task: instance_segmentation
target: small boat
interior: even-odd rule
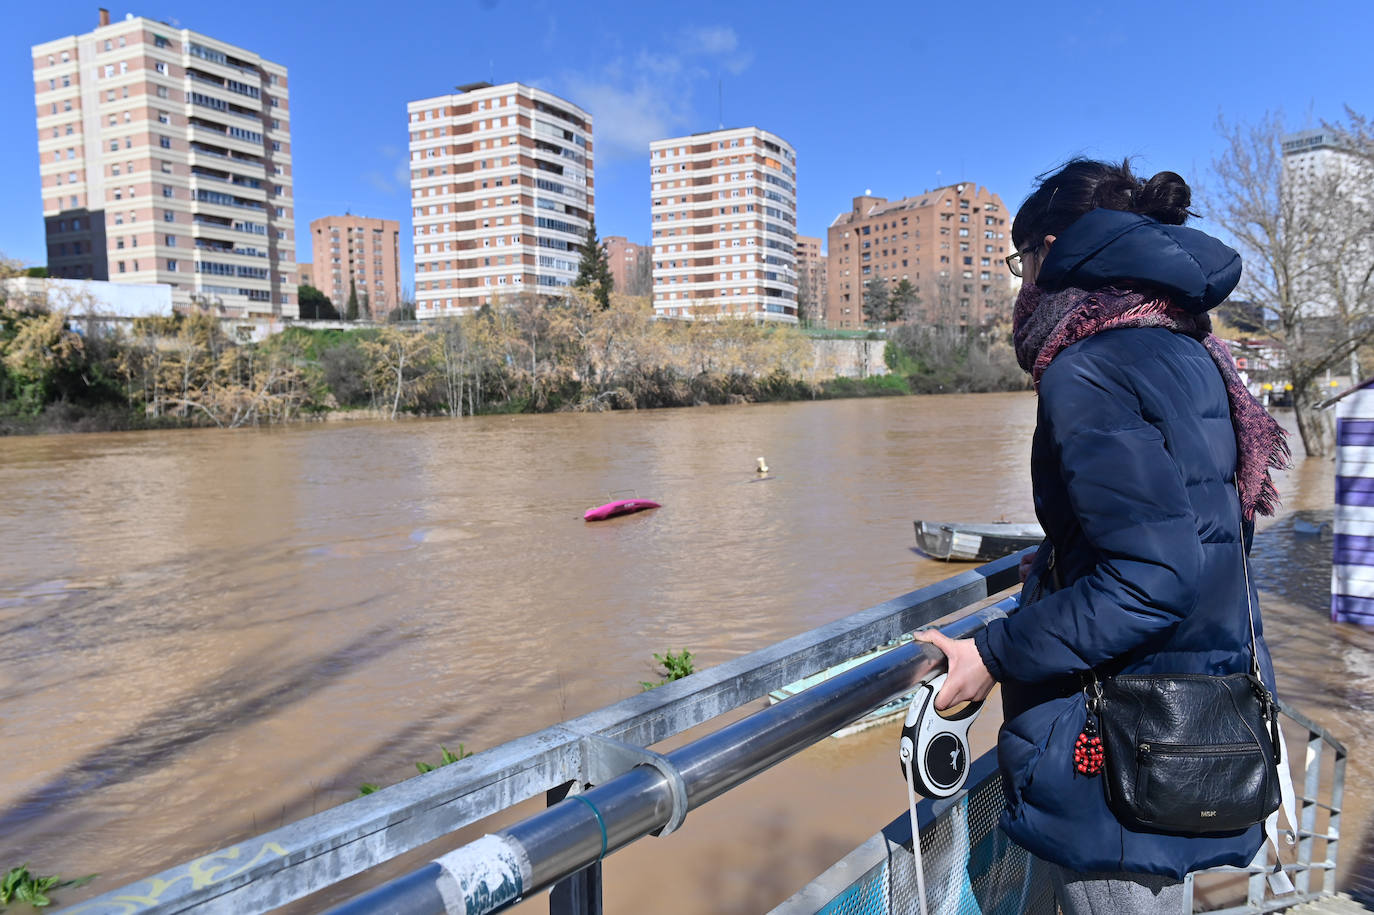
[[[890,650],[911,641],[912,635],[906,634],[855,657],[772,691],[768,695],[769,704],[774,704],[869,661]],[[900,717],[905,714],[914,693],[893,699],[854,722],[833,733],[830,737],[839,738],[851,735]]]
[[[917,544],[920,550],[931,557],[944,560],[989,561],[1038,544],[1044,539],[1044,531],[1038,523],[991,522],[979,523],[939,522],[916,520],[914,524]]]
[[[589,509],[584,514],[584,520],[589,522],[605,520],[614,517],[660,507],[660,503],[644,499],[632,498],[617,500]]]

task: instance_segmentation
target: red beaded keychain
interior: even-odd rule
[[[1102,769],[1104,760],[1102,742],[1098,735],[1095,718],[1090,714],[1086,721],[1084,728],[1076,740],[1074,751],[1074,760],[1075,770],[1080,774],[1091,777],[1098,774]]]
[[[1089,684],[1085,683],[1084,692],[1087,715],[1083,731],[1077,737],[1074,748],[1074,766],[1076,773],[1090,777],[1100,774],[1104,763],[1103,745],[1097,729],[1097,713],[1100,705],[1101,687],[1094,676],[1090,681],[1095,693],[1089,694],[1088,690]]]

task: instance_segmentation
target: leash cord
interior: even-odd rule
[[[912,759],[903,752],[902,757],[905,770],[911,827],[913,860],[917,886],[917,895],[920,915],[928,915],[926,892],[920,834],[917,813],[917,803],[914,788],[914,778],[912,768]]]

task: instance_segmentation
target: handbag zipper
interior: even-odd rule
[[[1138,745],[1138,758],[1140,763],[1147,764],[1152,754],[1172,756],[1209,756],[1242,755],[1262,752],[1259,746],[1251,743],[1206,745],[1185,745],[1144,742]]]

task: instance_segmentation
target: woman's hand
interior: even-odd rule
[[[1029,552],[1022,556],[1019,561],[1018,568],[1019,580],[1022,584],[1027,580],[1029,573],[1037,555],[1037,552]]]
[[[987,669],[972,639],[953,640],[934,629],[917,632],[914,637],[917,641],[929,642],[942,651],[948,660],[948,676],[935,701],[936,711],[943,711],[966,701],[980,701],[986,698],[996,682]]]

